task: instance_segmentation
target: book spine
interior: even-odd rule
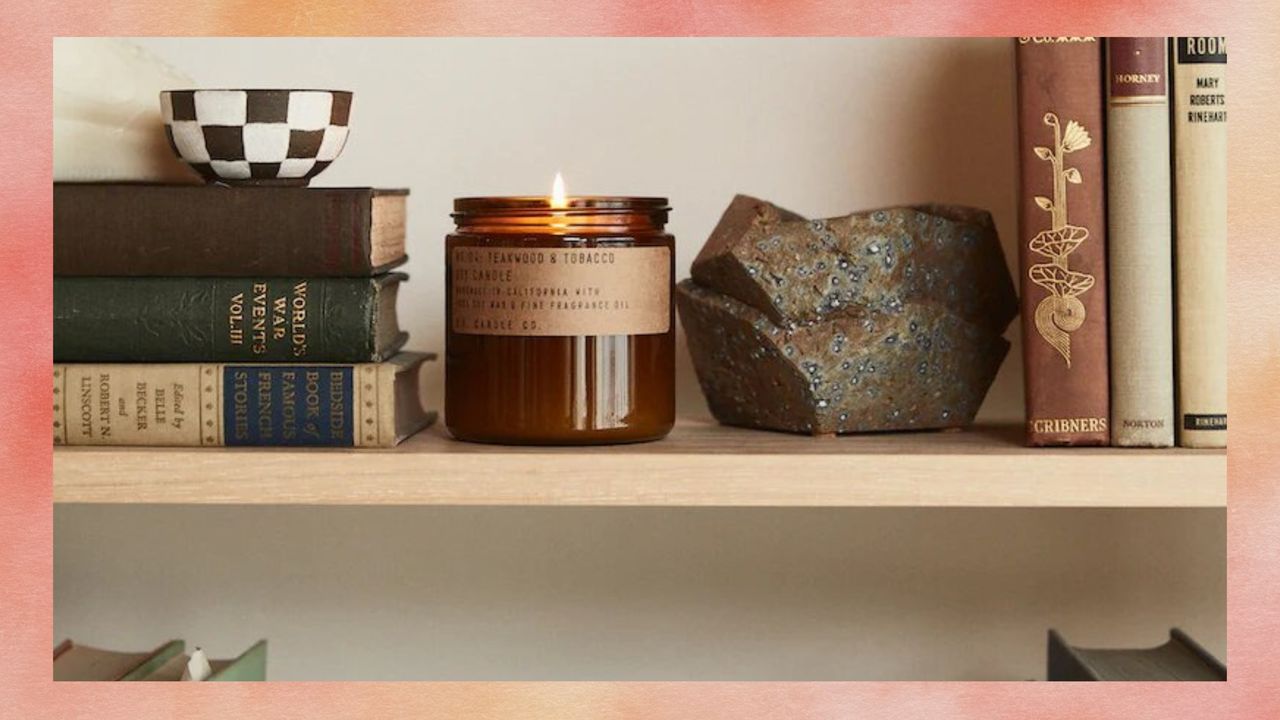
[[[121,681],[140,681],[161,667],[176,656],[181,656],[185,649],[185,642],[181,640],[173,640],[157,649],[148,657],[116,680]]]
[[[1051,681],[1095,681],[1099,679],[1087,662],[1067,643],[1057,631],[1051,629],[1049,633],[1048,646],[1048,658],[1046,680]]]
[[[81,276],[248,276],[366,277],[373,274],[371,255],[371,211],[373,191],[364,189],[228,188],[105,184],[54,184],[54,274]]]
[[[1110,300],[1112,403],[1112,443],[1121,446],[1167,447],[1173,444],[1174,407],[1173,388],[1173,325],[1172,226],[1167,44],[1166,38],[1112,38],[1107,41],[1109,259],[1112,291]]]
[[[188,446],[304,446],[389,447],[395,444],[394,364],[276,365],[192,363],[184,364],[58,364],[53,367],[53,445]]]
[[[1032,445],[1106,445],[1109,441],[1109,418],[1106,238],[1101,44],[1093,37],[1027,38],[1016,39],[1020,177],[1019,248],[1027,444]]]
[[[1172,58],[1174,66],[1174,183],[1176,278],[1178,429],[1179,444],[1188,447],[1227,447],[1227,336],[1226,332],[1227,240],[1227,167],[1226,46],[1224,37],[1175,37]]]
[[[379,283],[370,279],[210,278],[92,278],[54,277],[54,360],[60,362],[231,362],[242,361],[367,362],[376,360],[375,306]]]

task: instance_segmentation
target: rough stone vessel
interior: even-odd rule
[[[809,220],[761,200],[740,195],[734,199],[693,264],[692,278],[678,284],[677,304],[701,386],[715,417],[726,424],[818,434],[957,427],[970,425],[1009,347],[1002,334],[1017,312],[1017,296],[989,213],[958,206],[926,205],[875,210],[824,220]]]

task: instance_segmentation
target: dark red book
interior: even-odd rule
[[[85,276],[354,277],[369,277],[405,262],[405,208],[408,191],[361,188],[244,187],[138,184],[54,183],[54,275]]]
[[[1019,243],[1027,433],[1029,445],[1107,445],[1109,440],[1108,304],[1102,70],[1102,44],[1094,37],[1023,37],[1016,40],[1020,178]]]

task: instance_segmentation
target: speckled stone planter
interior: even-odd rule
[[[677,286],[677,306],[702,388],[714,415],[725,424],[817,434],[958,427],[971,424],[1010,345],[1001,336],[1017,312],[1017,299],[990,215],[977,209],[934,205],[892,208],[812,221],[755,198],[737,196],[693,264],[693,277]]]

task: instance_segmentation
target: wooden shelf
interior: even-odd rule
[[[53,501],[67,503],[394,504],[449,505],[724,506],[1223,507],[1226,499],[1226,453],[1221,451],[1093,449],[1030,449],[1020,446],[1016,427],[982,427],[960,432],[901,433],[830,438],[814,438],[723,427],[708,421],[685,421],[663,442],[598,448],[527,448],[478,445],[451,440],[438,424],[391,450],[135,448],[54,448]]]

